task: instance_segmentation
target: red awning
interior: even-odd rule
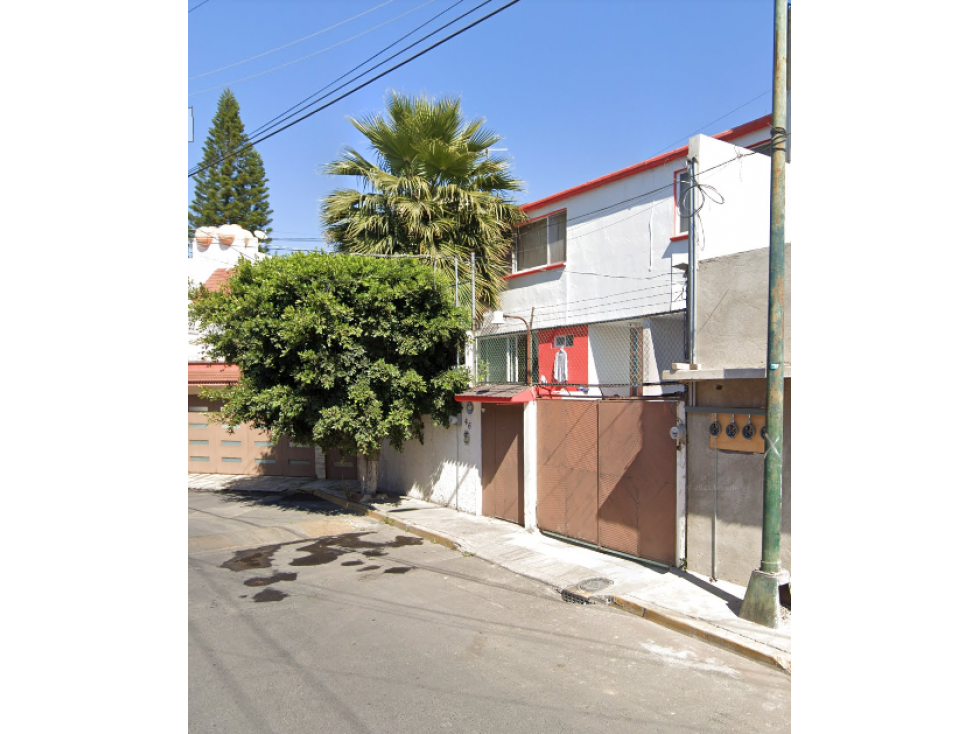
[[[487,383],[474,386],[455,396],[456,402],[481,402],[503,404],[515,404],[531,402],[536,399],[535,388],[526,385],[500,384]]]

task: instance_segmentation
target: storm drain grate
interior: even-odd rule
[[[599,577],[587,579],[577,584],[577,588],[588,593],[593,593],[604,590],[613,584],[613,581],[608,579]]]

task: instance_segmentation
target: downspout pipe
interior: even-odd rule
[[[687,205],[690,216],[688,228],[688,261],[687,284],[688,338],[689,350],[688,359],[691,364],[697,363],[696,338],[697,294],[697,258],[695,194],[696,190],[696,158],[692,157],[688,161],[689,179],[689,187],[687,193],[688,201]]]

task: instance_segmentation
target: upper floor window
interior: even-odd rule
[[[566,239],[567,211],[563,210],[553,214],[541,217],[522,225],[517,229],[514,245],[514,258],[513,267],[515,272],[541,266],[564,262],[566,258]]]
[[[689,232],[691,206],[690,177],[689,169],[682,169],[674,172],[674,234],[677,235]]]

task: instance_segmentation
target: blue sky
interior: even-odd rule
[[[602,0],[523,0],[465,33],[258,146],[268,174],[276,245],[305,248],[317,245],[287,239],[319,236],[318,200],[343,183],[317,171],[347,143],[366,153],[365,141],[346,119],[383,109],[385,91],[461,96],[465,115],[486,118],[487,126],[502,134],[516,174],[527,183],[521,202],[537,199],[682,145],[693,132],[716,133],[771,111],[772,5],[766,0]],[[189,105],[194,108],[195,142],[188,146],[188,170],[200,161],[201,149],[223,85],[230,85],[241,106],[246,130],[252,131],[343,74],[428,19],[453,5],[457,0],[387,0],[328,0],[209,0],[188,15]],[[384,66],[379,71],[505,4],[508,0],[495,0]],[[466,0],[358,72],[477,5],[483,0]],[[310,38],[217,73],[205,73],[255,56],[316,33]],[[188,185],[188,203],[193,195],[192,180]]]

